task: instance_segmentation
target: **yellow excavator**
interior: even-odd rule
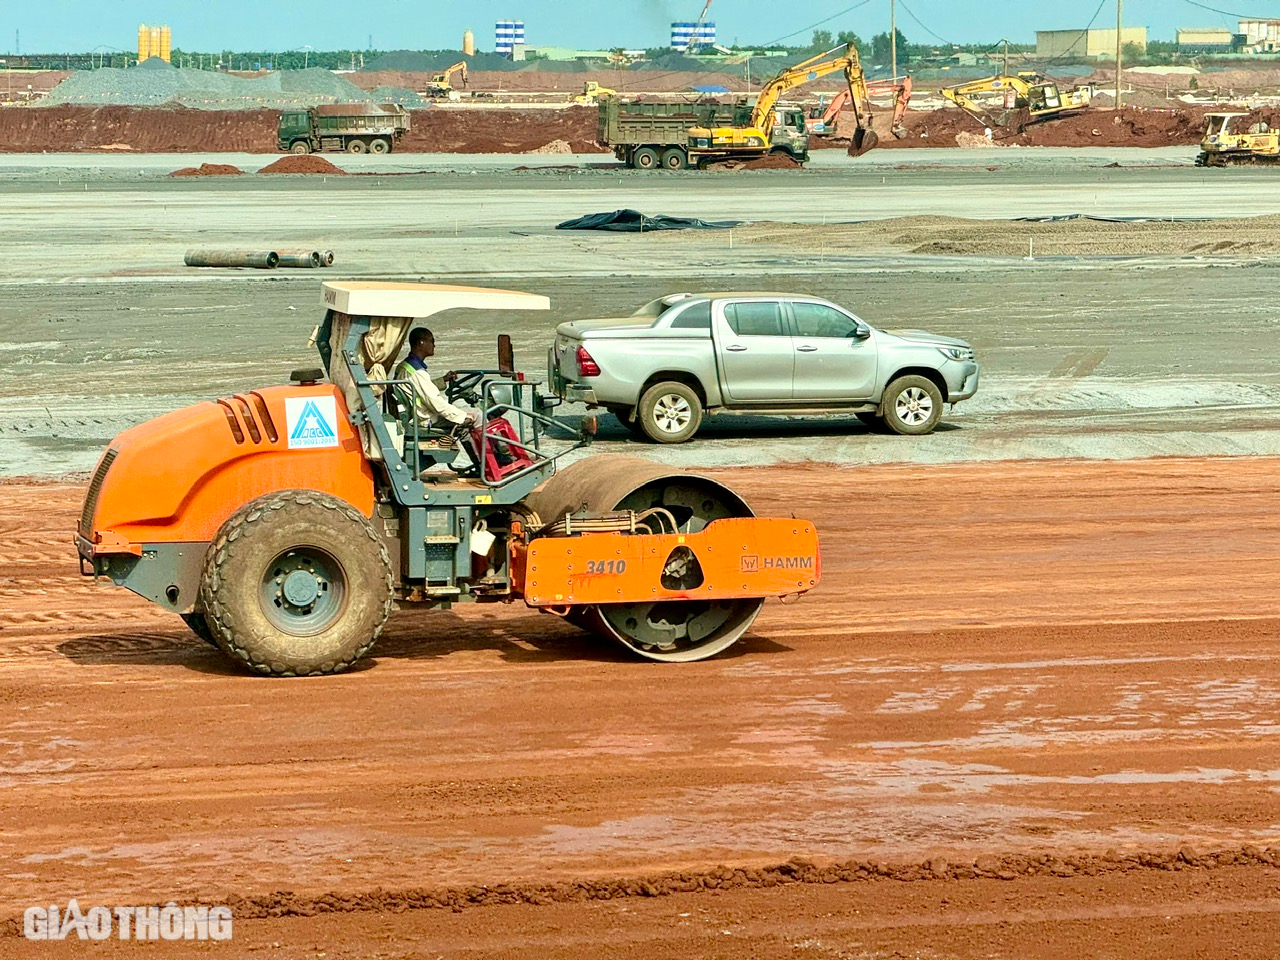
[[[436,99],[458,99],[459,95],[452,85],[452,79],[455,73],[459,74],[463,87],[468,84],[468,69],[466,61],[460,61],[448,67],[441,73],[434,75],[424,91],[425,96]]]
[[[691,150],[712,151],[730,156],[756,157],[769,152],[785,152],[803,161],[808,156],[808,135],[801,115],[798,125],[775,123],[775,110],[781,95],[794,88],[837,72],[844,72],[848,86],[849,104],[854,114],[856,126],[852,133],[849,154],[858,155],[872,148],[878,139],[872,128],[872,118],[868,90],[856,47],[848,43],[840,56],[831,57],[837,47],[783,70],[761,88],[746,125],[689,128],[688,134]]]
[[[1271,165],[1280,164],[1280,132],[1264,121],[1255,122],[1243,133],[1234,132],[1231,128],[1234,122],[1252,115],[1244,112],[1206,113],[1206,129],[1201,144],[1201,151],[1195,161],[1197,166],[1224,167],[1234,165]]]
[[[1015,126],[1019,131],[1029,123],[1045,120],[1086,109],[1090,105],[1091,89],[1085,86],[1062,92],[1054,81],[1034,72],[1020,72],[1016,75],[992,76],[940,89],[941,95],[958,106],[985,126]],[[1000,113],[994,115],[988,112],[992,107],[990,95],[1001,95]],[[974,98],[986,96],[981,101]]]

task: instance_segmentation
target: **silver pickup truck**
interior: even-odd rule
[[[816,297],[770,293],[681,293],[653,300],[628,317],[561,322],[549,358],[549,383],[561,398],[611,410],[627,427],[660,443],[679,443],[694,437],[705,414],[801,414],[853,412],[872,428],[913,435],[930,433],[941,419],[943,405],[973,397],[979,383],[979,368],[968,342],[917,331],[891,333],[872,327],[843,308]]]

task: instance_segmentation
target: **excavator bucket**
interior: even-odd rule
[[[872,149],[878,144],[879,138],[875,131],[867,127],[860,126],[855,129],[847,152],[849,156],[860,156]]]

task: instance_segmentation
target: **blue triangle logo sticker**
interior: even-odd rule
[[[290,449],[301,449],[340,446],[337,434],[336,407],[334,397],[291,397],[286,399],[288,430],[288,445]]]

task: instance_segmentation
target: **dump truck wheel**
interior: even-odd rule
[[[300,140],[293,143],[290,148],[291,153],[299,155],[306,155],[311,153],[310,145],[305,141]]]
[[[189,613],[179,615],[188,628],[198,637],[210,646],[220,650],[209,626],[206,615],[202,609]]]
[[[369,152],[375,154],[384,154],[390,152],[390,145],[388,141],[380,138],[375,138],[369,144]]]
[[[633,156],[632,164],[635,168],[645,170],[651,170],[659,167],[660,159],[657,150],[651,147],[640,147],[635,152]]]
[[[921,435],[931,433],[941,419],[943,404],[941,391],[932,381],[923,376],[909,375],[894,380],[887,388],[883,400],[884,420],[886,427],[894,433],[905,435]]]
[[[281,676],[328,674],[343,671],[372,648],[392,608],[392,568],[389,553],[366,518],[343,500],[315,491],[287,490],[260,497],[239,510],[222,526],[209,551],[202,576],[201,599],[212,635],[224,652],[260,673]]]
[[[671,170],[679,170],[684,169],[687,165],[687,156],[684,150],[677,147],[673,147],[668,149],[661,154],[661,164],[664,169]]]
[[[693,437],[700,425],[703,413],[701,401],[694,389],[683,383],[675,382],[665,382],[656,384],[645,391],[641,398],[637,413],[637,420],[643,433],[656,443],[681,443]]]
[[[364,141],[360,140],[350,140],[347,145],[347,152],[351,154],[362,154],[366,153],[368,148]]]

